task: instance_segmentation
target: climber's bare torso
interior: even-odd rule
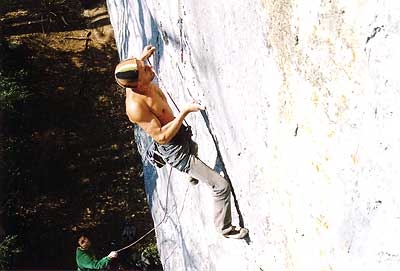
[[[157,86],[151,83],[150,82],[148,91],[144,94],[136,92],[129,88],[126,89],[126,112],[130,120],[138,124],[151,120],[155,118],[159,121],[161,126],[166,124],[174,119],[173,113],[167,102],[167,100],[165,96]]]
[[[167,144],[176,135],[179,130],[186,115],[204,108],[199,103],[191,103],[182,108],[181,112],[175,117],[169,105],[165,96],[158,86],[154,85],[152,81],[155,75],[150,65],[146,65],[143,60],[136,60],[139,73],[139,77],[136,86],[126,88],[126,112],[130,121],[138,125],[157,142],[161,144]]]

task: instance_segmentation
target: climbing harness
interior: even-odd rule
[[[151,141],[146,148],[144,154],[147,160],[154,166],[160,168],[162,168],[166,163],[162,156],[158,151],[157,148],[157,144],[153,141],[155,140],[151,140]],[[162,88],[163,88],[174,105],[177,111],[180,112],[180,110],[178,106],[172,97],[172,96],[166,89],[165,85],[161,79],[153,69],[154,74],[158,81],[162,86]],[[183,123],[184,121],[186,131],[188,135],[192,136],[192,132],[191,127],[184,118]],[[152,64],[149,59],[148,57],[147,60],[150,66],[152,66]]]
[[[166,163],[161,154],[158,152],[156,142],[155,144],[154,140],[151,140],[151,141],[147,147],[145,152],[144,154],[147,160],[155,167],[162,168]]]

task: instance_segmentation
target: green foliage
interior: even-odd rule
[[[150,243],[143,251],[142,254],[145,258],[149,260],[152,265],[157,266],[161,266],[161,264],[157,247],[157,244],[153,242],[154,243]]]
[[[8,111],[13,109],[16,103],[25,99],[29,96],[27,89],[26,83],[28,76],[26,70],[19,68],[25,64],[17,61],[19,53],[18,54],[20,45],[15,43],[10,43],[3,39],[0,42],[0,54],[1,52],[0,61],[0,112]]]
[[[22,70],[18,72],[13,76],[9,77],[0,72],[0,111],[8,111],[13,109],[16,102],[21,101],[27,98],[29,94],[26,90],[26,86],[25,86],[17,82],[23,82],[23,78],[26,78],[26,73]]]
[[[11,236],[6,236],[4,240],[0,243],[0,269],[2,270],[6,270],[10,268],[12,257],[17,254],[22,252],[22,250],[18,247],[17,242],[17,238],[16,234]]]

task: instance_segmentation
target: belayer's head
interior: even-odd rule
[[[117,83],[121,86],[127,88],[132,88],[134,89],[141,85],[147,84],[151,82],[155,76],[152,70],[151,66],[144,63],[144,61],[135,58],[131,58],[122,61],[118,64],[115,70],[115,78]]]
[[[79,247],[83,250],[86,250],[90,248],[91,244],[90,240],[85,236],[80,236],[80,238],[78,239],[78,243]]]

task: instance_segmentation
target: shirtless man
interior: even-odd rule
[[[180,171],[185,172],[192,177],[205,183],[210,187],[213,192],[214,204],[214,221],[217,231],[221,233],[224,237],[239,239],[244,238],[248,233],[248,229],[232,226],[231,221],[230,185],[223,177],[202,162],[196,155],[195,148],[195,144],[191,139],[191,134],[189,128],[183,125],[183,121],[189,113],[204,110],[204,107],[198,103],[190,103],[183,107],[178,115],[174,116],[165,96],[158,86],[154,85],[151,80],[156,76],[151,67],[144,62],[155,52],[155,47],[149,45],[144,48],[141,58],[130,58],[120,62],[115,69],[115,78],[118,84],[126,89],[126,112],[131,122],[140,126],[146,133],[152,137],[155,142],[156,148],[166,162]]]

